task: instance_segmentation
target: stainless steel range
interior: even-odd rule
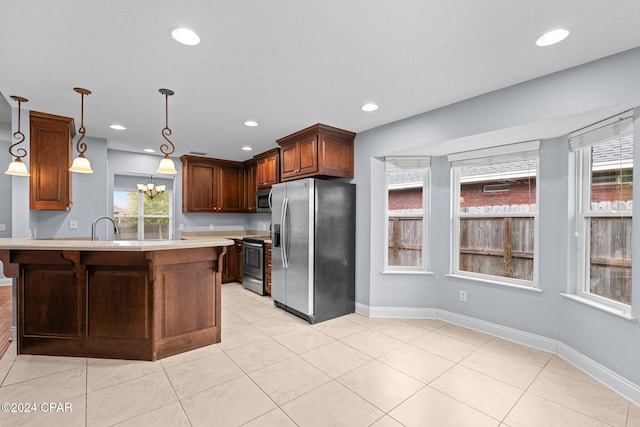
[[[243,280],[242,284],[245,288],[261,295],[265,295],[264,286],[264,240],[269,237],[257,237],[246,237],[243,239],[242,252],[243,266],[242,264]]]

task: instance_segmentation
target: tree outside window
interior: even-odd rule
[[[117,223],[120,230],[119,240],[160,240],[172,238],[171,216],[171,203],[172,193],[168,192],[157,195],[152,199],[136,191],[118,190],[114,192],[114,212],[113,216]]]

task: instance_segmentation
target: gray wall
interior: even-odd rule
[[[107,147],[106,140],[97,138],[85,137],[84,141],[88,147],[85,155],[90,161],[94,174],[84,174],[72,173],[72,199],[73,203],[71,209],[66,211],[53,211],[31,210],[31,228],[36,238],[65,237],[89,237],[91,233],[91,224],[95,218],[110,213],[107,209],[109,198],[107,191]],[[70,220],[77,220],[78,228],[74,230],[70,229]],[[74,159],[77,155],[75,149],[76,136],[74,143]]]
[[[487,94],[358,134],[356,140],[356,176],[354,182],[358,183],[356,244],[357,252],[356,301],[371,312],[425,310],[435,308],[558,340],[633,382],[640,385],[640,373],[637,363],[640,358],[640,324],[568,299],[559,294],[575,287],[575,224],[573,216],[572,174],[566,133],[542,140],[540,151],[539,192],[539,281],[542,292],[516,289],[445,276],[450,272],[450,168],[445,156],[432,158],[431,221],[430,255],[432,275],[404,274],[382,274],[384,263],[384,168],[382,157],[411,147],[428,154],[430,144],[442,146],[443,141],[532,124],[619,105],[640,104],[640,47],[617,55]],[[634,301],[640,302],[640,281],[634,273]],[[468,302],[458,302],[458,292],[461,288],[467,291]],[[634,252],[639,253],[640,233],[634,233]],[[640,271],[640,257],[634,257],[634,271]],[[633,316],[640,317],[640,303],[635,303]],[[636,110],[636,128],[640,130],[640,110]],[[634,229],[640,226],[635,217]],[[449,152],[458,151],[452,145]]]
[[[0,134],[0,207],[0,224],[5,224],[5,231],[0,231],[0,238],[11,237],[12,223],[11,217],[12,177],[4,173],[10,162],[13,160],[9,154],[8,150],[10,145],[10,137],[5,139]]]

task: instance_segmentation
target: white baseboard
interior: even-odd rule
[[[371,317],[369,314],[369,306],[356,302],[355,305],[355,312],[358,314],[365,315],[363,316]]]
[[[556,354],[558,350],[558,341],[553,339],[504,326],[462,315],[444,310],[438,310],[438,315],[437,319],[453,324],[488,334],[500,338],[533,348]]]
[[[639,405],[640,405],[640,387],[636,384],[619,375],[602,365],[592,360],[563,343],[559,342],[557,355],[569,363],[614,391]]]
[[[561,341],[466,316],[440,309],[422,309],[398,307],[372,307],[356,303],[356,312],[370,317],[389,318],[413,318],[436,319],[491,335],[500,338],[557,355],[574,366],[612,390],[629,400],[640,405],[640,386],[630,381],[568,346]]]

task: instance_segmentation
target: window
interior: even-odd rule
[[[171,239],[173,235],[173,205],[172,180],[154,180],[158,183],[166,185],[166,191],[151,198],[131,188],[136,188],[135,182],[142,182],[146,180],[135,177],[117,175],[115,182],[116,190],[114,190],[113,207],[113,217],[118,225],[120,231],[118,240],[156,240]]]
[[[385,270],[395,271],[428,270],[427,240],[428,232],[428,184],[430,159],[423,157],[408,157],[404,158],[385,158],[386,182],[386,204],[387,244],[385,248]]]
[[[576,152],[578,169],[577,190],[578,209],[577,228],[579,251],[578,294],[628,313],[631,303],[632,274],[631,261],[632,212],[633,198],[633,116],[630,111],[570,134],[570,148]]]
[[[453,207],[453,240],[452,273],[510,284],[537,287],[537,195],[536,191],[539,141],[522,143],[450,155],[448,160],[452,163]]]

